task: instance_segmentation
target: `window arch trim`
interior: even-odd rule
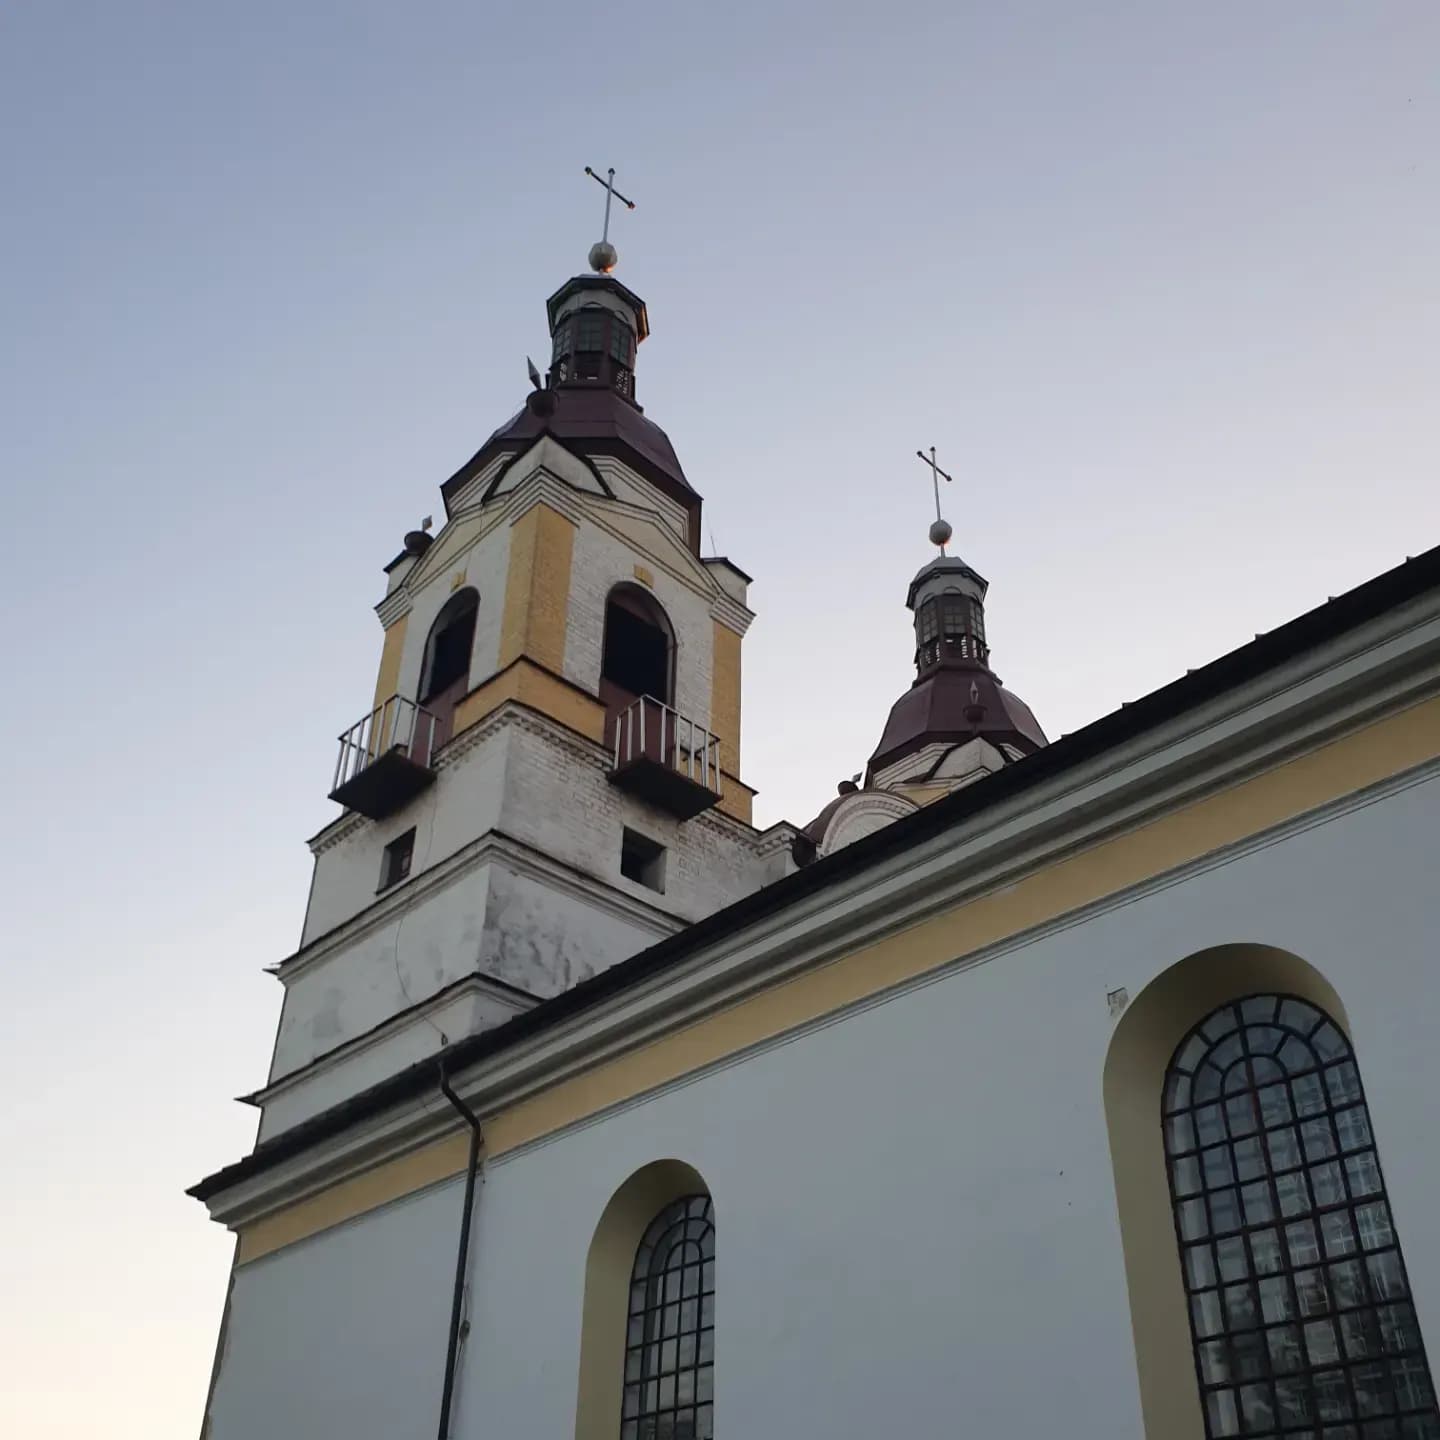
[[[575,1440],[617,1440],[621,1416],[631,1277],[639,1245],[649,1225],[667,1204],[683,1196],[710,1192],[704,1177],[684,1161],[670,1158],[654,1160],[635,1171],[612,1193],[599,1218],[586,1255],[584,1301],[581,1319],[580,1363],[575,1415]]]

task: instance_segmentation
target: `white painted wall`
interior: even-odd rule
[[[338,1104],[416,1062],[436,1054],[454,1039],[494,1028],[536,1003],[496,986],[477,974],[435,995],[356,1040],[327,1052],[323,1063],[293,1073],[264,1096],[258,1138],[261,1142]],[[302,1013],[298,1002],[294,1013]]]
[[[272,1084],[364,1037],[366,1047],[265,1107],[261,1136],[269,1136],[382,1079],[438,1047],[440,1028],[451,1040],[509,1018],[492,1008],[466,1008],[444,998],[433,1011],[430,1000],[470,974],[491,975],[536,997],[547,997],[642,950],[672,931],[759,888],[771,877],[752,830],[714,814],[681,823],[609,784],[602,754],[515,711],[476,742],[453,753],[424,797],[382,823],[360,820],[318,851],[306,936],[316,949],[281,972],[286,991],[269,1080]],[[666,890],[662,895],[620,875],[621,836],[628,825],[667,846]],[[376,896],[384,846],[413,825],[417,829],[411,881]],[[476,847],[481,836],[494,831],[546,860],[545,874]],[[372,1033],[392,1017],[420,1006],[406,1025],[379,1037]]]
[[[891,1433],[1140,1440],[1134,1355],[1102,1099],[1102,1071],[1113,1028],[1106,993],[1125,986],[1133,997],[1166,967],[1208,946],[1251,941],[1295,951],[1331,980],[1347,1010],[1431,1359],[1440,1360],[1440,1162],[1432,1137],[1434,1098],[1439,1091],[1440,905],[1432,871],[1440,845],[1440,780],[1430,779],[1150,891],[1122,897],[1101,911],[576,1129],[488,1167],[477,1219],[473,1315],[455,1436],[572,1436],[584,1259],[596,1221],[615,1188],[645,1162],[674,1156],[699,1168],[715,1195],[718,1232],[717,1418],[720,1435],[868,1440]],[[456,1183],[431,1200],[389,1209],[271,1258],[239,1278],[214,1440],[324,1433],[369,1440],[426,1434],[438,1395],[437,1260],[454,1238]]]
[[[211,1408],[213,1440],[289,1440],[373,1436],[396,1440],[433,1436],[437,1423],[461,1204],[461,1191],[451,1186],[399,1202],[361,1224],[342,1227],[242,1269],[235,1278],[223,1357]]]

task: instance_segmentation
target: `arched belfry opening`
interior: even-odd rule
[[[626,582],[615,587],[607,597],[599,695],[605,707],[605,743],[613,755],[610,780],[684,820],[719,802],[721,782],[718,740],[703,723],[679,714],[674,707],[676,644],[673,627],[661,606],[646,590]]]
[[[435,717],[433,750],[450,738],[456,705],[468,690],[472,649],[480,597],[474,588],[467,587],[454,593],[442,608],[431,627],[423,658],[418,698],[421,705]]]
[[[664,611],[655,599],[637,585],[621,584],[612,589],[606,603],[600,689],[600,697],[607,709],[607,727],[612,737],[616,716],[645,697],[670,707],[673,703],[675,646],[673,629]]]

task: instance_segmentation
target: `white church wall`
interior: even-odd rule
[[[339,1227],[239,1270],[235,1276],[222,1359],[211,1405],[209,1440],[293,1440],[306,1436],[385,1440],[432,1434],[438,1415],[462,1197],[461,1186],[452,1184],[399,1202],[357,1224]]]
[[[1106,1053],[1115,1027],[1108,996],[1122,987],[1132,996],[1185,955],[1241,941],[1295,952],[1335,986],[1349,1018],[1391,1198],[1432,1359],[1440,1359],[1440,1161],[1430,1140],[1440,1067],[1433,1026],[1440,1011],[1440,907],[1430,871],[1440,842],[1440,780],[1430,780],[1108,904],[954,970],[488,1164],[478,1206],[470,1317],[455,1435],[462,1440],[498,1434],[573,1435],[585,1255],[604,1204],[631,1172],[660,1157],[684,1160],[705,1176],[715,1200],[718,1234],[716,1406],[720,1433],[865,1437],[888,1433],[902,1415],[906,1431],[1140,1440],[1136,1365],[1102,1090]],[[428,1316],[434,1301],[422,1265],[413,1277],[390,1270],[392,1251],[453,1245],[459,1216],[392,1207],[356,1221],[343,1234],[377,1239],[346,1252],[361,1273],[346,1283],[369,1288],[372,1264],[389,1283],[388,1311]],[[349,1340],[308,1313],[304,1353],[246,1361],[274,1396],[340,1369]],[[388,1365],[421,1373],[420,1347],[444,1348],[428,1324],[408,1327]],[[399,1434],[390,1411],[353,1415],[346,1409],[348,1440]],[[225,1376],[234,1398],[249,1381]],[[283,1269],[288,1250],[260,1264]],[[215,1440],[247,1433],[216,1426]]]
[[[359,819],[336,840],[322,839],[317,847],[314,875],[301,944],[306,945],[336,928],[376,902],[385,847],[412,827],[417,831],[411,873],[414,877],[447,858],[497,822],[504,790],[507,738],[504,730],[494,730],[475,742],[468,741],[441,766],[436,783],[396,813],[378,822]]]
[[[724,1433],[856,1437],[888,1433],[899,1415],[914,1433],[1061,1434],[1081,1440],[1141,1435],[1133,1345],[1101,1086],[1112,1021],[1106,995],[1124,986],[1133,994],[1186,953],[1239,940],[1270,944],[1299,953],[1334,983],[1348,1011],[1393,1203],[1433,1360],[1440,1352],[1440,1164],[1429,1138],[1440,1063],[1432,1038],[1440,987],[1433,960],[1440,913],[1425,861],[1440,841],[1435,781],[1113,908],[628,1108],[490,1167],[475,1292],[482,1298],[467,1354],[467,1405],[459,1433],[571,1433],[584,1254],[609,1195],[638,1167],[662,1156],[683,1159],[705,1175],[715,1199],[718,1231],[717,1422]]]
[[[444,999],[445,1015],[431,1014],[430,999],[477,970],[543,999],[646,948],[686,921],[700,918],[760,887],[767,864],[756,852],[753,833],[724,818],[708,816],[681,823],[610,785],[600,754],[515,711],[458,748],[424,796],[382,822],[360,820],[319,845],[303,944],[319,948],[284,972],[286,991],[270,1076],[271,1084],[374,1031],[399,1012],[414,1011],[409,1023],[369,1040],[363,1051],[266,1108],[263,1134],[267,1136],[387,1076],[438,1047],[437,1024],[451,1039],[496,1022],[491,1013],[454,1012],[458,999]],[[667,847],[663,894],[620,875],[622,835],[627,826]],[[460,852],[491,830],[544,856],[553,873],[526,875],[522,866],[467,859]],[[392,892],[377,893],[385,847],[412,827],[416,831],[410,880]],[[436,883],[434,872],[449,864],[456,871]],[[374,906],[350,934],[342,928]],[[354,1084],[343,1090],[341,1072]]]
[[[500,855],[469,866],[383,924],[302,967],[287,988],[271,1077],[272,1084],[328,1056],[264,1103],[260,1139],[265,1139],[373,1085],[463,1036],[495,1027],[528,1006],[522,997],[485,993],[483,981],[488,976],[538,999],[548,998],[656,942],[677,927],[675,922],[636,907],[624,910],[578,884],[557,884],[554,875],[527,874]],[[479,976],[478,987],[459,984]]]
[[[270,1078],[272,1082],[353,1039],[474,971],[479,961],[488,894],[489,864],[458,871],[448,882],[389,914],[387,919],[294,969],[285,979],[286,989]]]
[[[529,1007],[532,1002],[488,984],[483,976],[472,976],[354,1041],[326,1054],[321,1062],[290,1076],[289,1081],[264,1096],[258,1138],[261,1142],[344,1101],[417,1062],[438,1053],[446,1045],[466,1035],[492,1029]]]
[[[679,918],[694,921],[760,888],[765,866],[756,853],[754,832],[726,818],[709,814],[683,822],[613,786],[606,777],[603,757],[574,746],[556,743],[543,734],[516,727],[500,826],[505,832],[589,874],[598,875],[624,891]],[[660,895],[620,875],[622,836],[628,826],[666,847],[665,890]]]

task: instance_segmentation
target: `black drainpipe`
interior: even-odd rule
[[[459,1239],[438,1432],[438,1440],[448,1440],[460,1335],[474,1195],[482,1138],[480,1123],[474,1114],[452,1089],[442,1067],[439,1082],[441,1092],[470,1128],[471,1132],[462,1221]]]

